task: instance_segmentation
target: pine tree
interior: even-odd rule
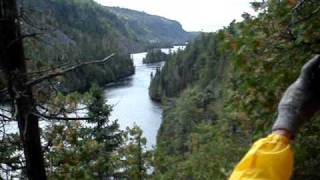
[[[50,178],[56,178],[97,179],[105,179],[117,177],[117,172],[120,167],[116,166],[117,160],[117,150],[123,142],[123,134],[119,127],[117,121],[111,121],[109,118],[112,108],[108,105],[106,103],[103,90],[96,85],[93,85],[89,92],[84,96],[89,97],[88,108],[88,119],[86,123],[74,122],[67,122],[48,128],[48,132],[44,137],[51,137],[52,146],[46,157],[49,160],[53,170],[50,174]]]
[[[119,154],[122,154],[124,174],[132,179],[136,180],[140,180],[145,179],[148,177],[147,170],[151,170],[150,164],[149,157],[151,153],[150,152],[146,150],[146,142],[147,142],[145,137],[143,137],[143,132],[137,125],[133,125],[135,126],[131,128],[127,128],[127,140],[125,145],[122,149],[122,152]]]
[[[119,129],[119,125],[116,121],[112,121],[109,119],[110,113],[112,109],[110,105],[106,104],[105,98],[103,93],[104,93],[102,89],[94,84],[90,91],[92,97],[92,101],[88,108],[89,111],[88,116],[92,119],[88,122],[94,125],[91,128],[93,137],[99,144],[103,144],[103,148],[99,155],[105,158],[104,168],[98,173],[100,177],[107,177],[111,174],[107,174],[112,170],[112,163],[107,161],[110,161],[110,156],[113,151],[117,149],[123,141],[123,134]]]

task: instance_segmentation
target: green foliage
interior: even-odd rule
[[[106,151],[116,149],[122,141],[122,137],[117,121],[110,121],[109,119],[110,113],[112,110],[110,106],[111,105],[107,105],[105,99],[104,92],[101,88],[96,85],[93,85],[90,91],[92,98],[91,97],[91,102],[88,107],[88,117],[92,119],[87,123],[93,124],[93,127],[89,127],[94,131],[90,134],[94,136],[95,136],[96,140],[101,143],[105,143],[104,144]]]
[[[163,123],[158,136],[158,146],[156,150],[156,178],[169,179],[179,177],[179,179],[226,179],[230,174],[234,166],[240,159],[253,141],[269,133],[276,114],[276,107],[283,92],[298,76],[301,66],[315,54],[320,52],[319,35],[319,2],[309,0],[291,1],[283,0],[279,1],[269,0],[270,1],[253,3],[253,7],[259,12],[256,18],[248,14],[243,15],[244,21],[239,23],[232,22],[229,27],[212,34],[205,34],[187,47],[185,51],[172,55],[166,63],[162,71],[158,73],[151,84],[150,90],[157,91],[149,94],[155,94],[163,99],[164,109]],[[319,139],[319,122],[318,119],[303,129],[295,143],[296,157],[294,179],[319,179],[318,167],[320,160],[317,155],[319,150],[315,139]],[[200,106],[205,101],[206,106]]]
[[[168,55],[162,52],[161,49],[153,49],[155,50],[148,51],[146,56],[143,60],[143,62],[144,64],[153,63],[165,61],[167,60],[167,57]]]
[[[88,115],[90,119],[87,123],[73,122],[56,123],[48,127],[45,132],[45,138],[49,145],[48,150],[46,154],[46,158],[49,164],[50,172],[50,177],[56,179],[103,179],[113,177],[118,168],[114,163],[112,159],[117,155],[116,151],[123,142],[123,132],[119,130],[118,122],[109,120],[109,118],[111,107],[106,104],[102,89],[95,85],[94,84],[88,95],[90,100],[88,104]]]
[[[128,53],[151,47],[155,47],[165,44],[171,44],[177,41],[184,41],[189,34],[182,29],[177,23],[166,19],[164,23],[169,25],[164,33],[155,41],[144,33],[139,31],[132,20],[128,22],[113,12],[109,8],[101,6],[92,0],[48,0],[44,1],[32,0],[18,1],[22,21],[21,25],[23,30],[22,34],[29,37],[24,39],[24,47],[27,59],[28,73],[29,79],[35,79],[49,72],[53,73],[59,71],[59,67],[67,67],[73,64],[78,64],[88,61],[102,59],[114,52],[116,54],[109,63],[102,65],[91,65],[76,70],[62,77],[47,81],[32,88],[36,101],[36,110],[50,116],[38,118],[42,120],[52,119],[52,121],[41,123],[42,129],[42,143],[45,154],[45,160],[47,173],[50,179],[106,179],[131,177],[135,179],[140,179],[148,177],[147,172],[150,168],[150,162],[146,159],[151,157],[151,152],[145,150],[146,141],[138,127],[130,130],[128,139],[124,143],[125,134],[120,130],[117,121],[109,120],[111,107],[107,105],[101,89],[96,86],[92,88],[90,93],[85,93],[84,98],[78,93],[69,91],[87,91],[92,83],[103,85],[134,73],[133,63]],[[1,130],[2,135],[0,139],[0,177],[25,179],[25,173],[22,169],[25,165],[17,134],[12,134]],[[80,122],[76,120],[79,116],[75,113],[76,118],[68,121],[57,121],[52,117],[67,118],[79,108],[79,104],[88,106],[81,115],[88,113],[90,120]],[[5,88],[6,82],[0,71],[0,89]],[[166,39],[172,28],[179,33],[172,36],[176,39]],[[140,13],[154,21],[161,20],[163,18]],[[158,30],[148,24],[144,31],[152,32]],[[0,122],[7,127],[12,125],[6,122]],[[122,164],[124,158],[128,164]],[[126,169],[125,173],[120,171]]]
[[[161,77],[160,72],[161,74],[160,68],[157,68],[156,71],[155,75],[152,74],[151,77],[152,79],[149,86],[149,96],[150,96],[152,100],[160,102],[161,101],[161,97],[162,95],[160,83],[161,81]]]
[[[122,160],[122,166],[123,172],[128,179],[139,180],[145,179],[149,177],[148,170],[150,171],[151,165],[151,158],[152,152],[147,150],[146,149],[146,142],[147,142],[145,137],[143,137],[143,133],[141,129],[136,125],[133,125],[135,126],[131,128],[127,128],[126,135],[126,144],[120,149],[119,154]]]
[[[161,98],[161,96],[171,97],[176,96],[184,89],[188,86],[201,79],[201,86],[206,87],[211,80],[212,76],[215,76],[214,72],[220,68],[216,64],[218,65],[220,56],[217,48],[218,46],[217,37],[213,35],[209,34],[203,34],[197,39],[188,45],[185,51],[180,52],[169,55],[168,59],[160,73],[156,73],[154,80],[159,82],[151,82],[150,90],[151,88],[157,91],[150,94],[159,94]]]
[[[8,134],[5,134],[1,137],[0,142],[0,157],[1,167],[0,172],[2,176],[0,177],[8,176],[6,177],[17,178],[21,178],[20,174],[17,174],[11,175],[10,171],[11,172],[19,170],[22,165],[21,161],[23,160],[23,157],[21,157],[21,151],[20,151],[22,148],[20,142],[19,135],[16,133],[12,133]]]
[[[47,105],[38,107],[45,109],[46,113],[52,115],[51,121],[45,121],[42,125],[42,129],[41,133],[47,173],[49,179],[128,179],[139,179],[150,178],[152,171],[152,164],[153,152],[146,149],[146,139],[143,135],[142,131],[137,125],[124,131],[119,129],[119,125],[116,120],[110,120],[109,118],[112,107],[106,103],[104,92],[98,85],[94,84],[86,94],[70,93],[66,95],[59,93],[52,97],[50,101],[46,100]],[[19,142],[19,138],[18,134],[13,134],[5,133],[0,140],[1,144],[0,147],[1,177],[14,178],[26,178],[22,171],[20,171],[24,160],[21,154],[22,148]],[[56,120],[59,117],[74,117],[75,119],[71,120]],[[77,120],[76,117],[88,116],[88,120]],[[76,110],[81,108],[81,112]],[[58,117],[54,118],[55,114]]]

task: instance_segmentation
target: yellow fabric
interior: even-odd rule
[[[274,134],[268,135],[268,137],[261,139],[254,143],[250,150],[235,168],[229,180],[289,180],[292,174],[293,168],[293,152],[291,146],[287,137],[280,135]]]

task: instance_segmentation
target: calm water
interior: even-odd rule
[[[114,106],[111,115],[111,120],[119,119],[118,120],[121,129],[126,129],[127,126],[132,127],[134,123],[138,125],[143,131],[144,135],[147,139],[147,147],[150,148],[156,145],[156,139],[157,133],[161,123],[162,117],[162,109],[160,104],[152,101],[149,97],[148,90],[151,78],[151,73],[155,74],[156,68],[161,67],[164,63],[164,62],[147,65],[142,63],[142,59],[146,56],[146,53],[138,53],[136,54],[132,54],[131,56],[134,62],[135,68],[135,74],[127,78],[122,80],[115,83],[109,84],[105,89],[107,99],[107,103]],[[14,122],[12,122],[7,124],[5,128],[7,133],[14,133],[18,131],[17,124]],[[162,49],[162,51],[166,53],[178,51],[176,50],[180,49],[184,49],[184,46],[175,46],[174,48],[168,49]],[[41,127],[46,127],[47,123],[42,121],[40,124]],[[80,112],[85,117],[86,111]],[[7,113],[0,109],[0,113]],[[5,105],[1,108],[7,108]]]
[[[164,62],[160,63],[155,63],[151,65],[146,65],[142,63],[142,59],[146,56],[146,53],[138,53],[136,54],[132,54],[132,59],[133,59],[136,70],[134,75],[121,81],[112,84],[107,87],[105,91],[108,100],[108,104],[114,105],[113,110],[111,114],[111,119],[118,119],[121,129],[125,129],[127,126],[132,127],[134,123],[138,125],[144,131],[144,135],[147,139],[147,147],[149,148],[156,145],[156,139],[157,133],[161,123],[162,115],[162,110],[160,104],[154,102],[149,98],[148,91],[149,84],[151,79],[150,75],[151,73],[155,74],[156,68],[162,66]],[[176,51],[185,47],[181,46],[176,46],[170,49],[162,49],[163,52],[167,53]]]
[[[125,129],[127,126],[132,127],[134,123],[138,125],[144,131],[144,135],[147,139],[147,146],[150,147],[156,144],[156,135],[161,123],[162,115],[162,110],[160,104],[154,102],[149,98],[148,91],[149,84],[151,79],[150,74],[155,72],[157,67],[160,67],[162,63],[157,63],[150,65],[146,65],[142,64],[142,60],[146,55],[146,53],[140,53],[134,54],[132,56],[136,70],[134,75],[119,82],[113,84],[106,88],[105,92],[108,100],[108,104],[114,105],[111,115],[111,119],[118,119],[121,129]]]

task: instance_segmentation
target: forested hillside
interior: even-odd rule
[[[243,14],[244,21],[237,23],[233,22],[226,28],[214,33],[204,34],[188,46],[184,51],[171,55],[162,70],[156,74],[150,86],[150,95],[155,99],[161,99],[164,109],[163,122],[158,133],[157,145],[155,159],[155,179],[227,179],[233,169],[253,142],[271,132],[271,126],[275,118],[277,105],[284,90],[298,77],[302,65],[314,55],[320,53],[320,36],[319,32],[320,24],[320,2],[311,0],[284,0],[280,1],[270,0],[269,1],[252,3],[253,8],[257,11],[258,15]],[[296,159],[293,179],[320,179],[318,169],[320,160],[319,153],[319,118],[315,118],[312,124],[304,127],[302,132],[297,136],[294,145]]]
[[[257,12],[255,16],[245,13],[241,22],[232,21],[229,26],[215,32],[201,34],[183,50],[167,55],[164,67],[150,67],[154,71],[145,71],[142,64],[136,69],[146,72],[146,79],[152,78],[149,90],[150,98],[162,102],[163,112],[163,120],[158,133],[156,148],[151,150],[146,148],[146,140],[141,129],[134,124],[132,128],[120,129],[118,121],[110,118],[110,114],[115,106],[108,105],[105,90],[99,86],[134,73],[133,63],[128,54],[134,51],[187,40],[195,34],[186,34],[178,23],[163,18],[125,9],[104,7],[91,0],[0,0],[0,95],[8,97],[8,103],[0,106],[0,179],[154,179],[221,180],[228,179],[234,167],[257,139],[264,137],[271,132],[271,127],[277,115],[277,105],[284,91],[299,75],[302,65],[316,54],[320,54],[320,0],[263,0],[252,2],[252,8]],[[303,127],[294,138],[295,162],[293,180],[320,180],[319,168],[320,164],[320,119],[318,114],[311,123]],[[137,76],[137,89],[141,91],[144,79]],[[139,111],[131,103],[124,111]],[[121,91],[119,100],[124,101],[131,98],[122,98],[125,91]],[[132,79],[128,79],[128,87],[133,86]],[[154,126],[153,119],[146,115],[151,121],[146,122]],[[146,53],[140,53],[138,57],[142,57]],[[157,111],[151,105],[151,111]]]
[[[23,34],[34,34],[33,38],[26,38],[25,43],[27,57],[33,61],[29,62],[34,69],[42,69],[47,66],[51,66],[52,68],[83,61],[103,59],[112,53],[117,53],[111,62],[103,66],[92,65],[84,69],[80,69],[68,75],[64,78],[59,86],[63,91],[85,90],[89,88],[91,82],[95,82],[101,85],[135,73],[134,68],[130,58],[127,53],[134,43],[125,44],[120,41],[127,38],[129,42],[132,41],[128,36],[125,28],[115,15],[109,12],[99,5],[90,0],[76,1],[56,0],[42,1],[29,0],[25,1],[20,1],[21,11],[24,17]]]
[[[91,82],[96,82],[101,85],[114,81],[134,73],[133,65],[128,54],[134,52],[141,51],[153,47],[164,45],[168,46],[178,42],[183,43],[193,37],[190,33],[184,31],[178,23],[167,19],[165,23],[178,24],[177,27],[173,25],[168,27],[166,32],[157,37],[155,41],[151,35],[146,36],[146,31],[154,35],[158,33],[158,28],[149,25],[153,23],[157,23],[164,18],[156,17],[147,14],[143,14],[145,18],[150,19],[148,24],[139,24],[139,26],[131,25],[138,20],[125,19],[112,11],[113,8],[109,8],[98,4],[92,0],[67,0],[50,0],[46,1],[26,0],[19,3],[24,22],[23,25],[24,34],[34,36],[34,38],[28,38],[25,42],[26,52],[29,59],[35,60],[31,65],[37,67],[50,65],[56,67],[66,63],[79,62],[86,60],[91,60],[102,59],[112,53],[117,53],[111,62],[103,66],[91,66],[85,70],[81,69],[67,76],[60,86],[64,91],[88,89]],[[133,14],[142,14],[141,12],[131,11],[127,17],[134,17]],[[167,39],[163,37],[175,36],[175,39]],[[137,29],[138,27],[145,30]]]
[[[138,40],[150,43],[171,44],[184,44],[192,39],[200,33],[197,32],[187,32],[184,30],[179,22],[162,17],[153,15],[146,14],[146,13],[123,8],[113,7],[107,7],[107,9],[116,14],[124,23],[133,34],[135,34]]]

